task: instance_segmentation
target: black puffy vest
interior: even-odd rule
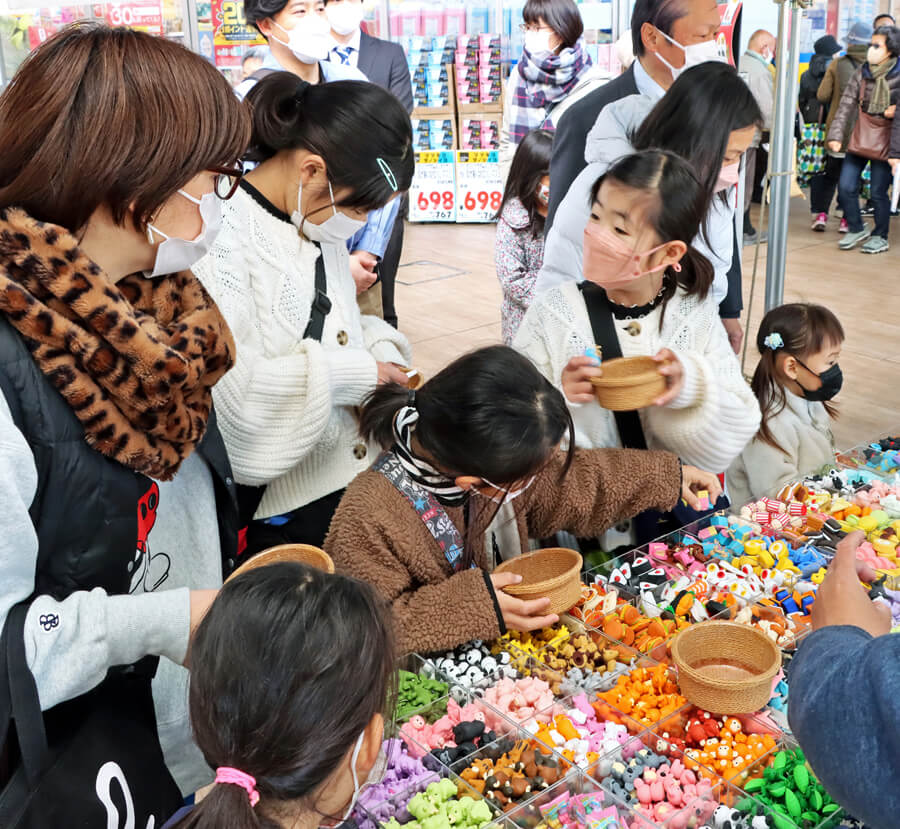
[[[29,512],[39,543],[34,595],[51,595],[59,601],[75,591],[101,587],[111,594],[128,594],[135,569],[149,566],[146,556],[147,527],[152,523],[159,495],[154,481],[93,450],[85,440],[83,427],[62,396],[43,375],[19,335],[4,317],[0,317],[0,388],[15,421],[32,450],[38,474],[38,487]],[[226,576],[234,569],[238,551],[238,517],[235,487],[225,447],[212,412],[205,436],[196,450],[207,463],[214,481],[223,571]]]

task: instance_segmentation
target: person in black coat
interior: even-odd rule
[[[636,59],[627,72],[596,90],[571,107],[561,118],[556,130],[550,172],[551,190],[545,233],[549,232],[560,204],[574,181],[586,165],[585,148],[587,136],[602,111],[608,104],[630,95],[641,94],[658,100],[685,68],[710,58],[721,22],[716,0],[685,0],[677,4],[664,0],[636,0],[631,21],[632,40]],[[734,260],[729,275],[729,294],[720,306],[720,313],[734,351],[739,351],[743,336],[739,318],[743,307],[740,249],[735,239]]]
[[[825,35],[817,40],[814,45],[815,52],[809,63],[809,68],[801,75],[798,99],[798,105],[804,124],[823,123],[828,113],[828,105],[821,104],[817,98],[817,93],[826,72],[828,66],[834,57],[842,51],[842,47],[832,35]]]
[[[371,36],[359,28],[363,18],[363,0],[327,0],[326,12],[332,27],[332,36],[336,43],[330,57],[332,61],[356,66],[369,80],[393,93],[411,114],[413,108],[413,96],[410,73],[405,53],[399,44]],[[398,323],[394,302],[395,282],[402,251],[407,197],[404,195],[389,243],[377,267],[381,291],[383,319],[395,327]]]

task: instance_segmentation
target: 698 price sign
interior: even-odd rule
[[[415,172],[410,189],[410,222],[455,222],[457,215],[456,192],[455,159],[453,151],[432,151],[430,152],[417,152]]]
[[[501,205],[504,184],[501,173],[497,150],[476,150],[474,151],[457,151],[456,181],[457,217],[457,222],[485,223],[493,221]]]

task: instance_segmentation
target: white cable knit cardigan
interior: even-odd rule
[[[375,450],[361,442],[353,409],[377,383],[377,361],[410,365],[411,353],[406,338],[379,318],[360,315],[346,247],[322,244],[331,309],[326,318],[321,342],[303,338],[314,296],[316,246],[300,236],[288,217],[275,215],[241,188],[224,206],[222,228],[210,253],[193,270],[219,306],[233,333],[237,349],[236,364],[213,389],[218,420],[238,483],[268,486],[257,513],[258,518],[286,513],[340,489],[373,462]]]
[[[623,356],[652,356],[667,347],[677,355],[685,370],[685,386],[677,399],[667,407],[650,407],[639,412],[649,449],[670,450],[687,463],[715,473],[724,472],[758,430],[760,419],[758,402],[744,379],[713,300],[687,296],[680,288],[667,304],[660,331],[660,307],[635,322],[616,320],[615,325]],[[526,314],[512,345],[527,356],[554,385],[560,388],[563,369],[572,357],[582,356],[594,340],[586,305],[576,283],[568,282],[538,295]],[[576,429],[576,445],[580,448],[601,448],[621,446],[613,413],[594,402],[587,404],[570,404]]]

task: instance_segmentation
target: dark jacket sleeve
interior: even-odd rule
[[[390,91],[397,97],[409,113],[414,109],[414,102],[410,74],[405,54],[400,44],[388,44],[392,49],[389,86]]]
[[[850,124],[855,122],[855,114],[859,105],[860,86],[862,69],[860,68],[853,76],[845,89],[830,127],[827,139],[829,141],[840,141],[844,146],[849,141]]]
[[[732,263],[727,275],[728,281],[728,292],[719,307],[719,316],[723,319],[739,319],[743,309],[742,276],[742,256],[741,247],[738,242],[737,234],[735,232]]]
[[[889,159],[900,159],[900,114],[893,119],[892,125],[891,140],[889,152]]]
[[[558,208],[575,179],[586,166],[585,149],[587,136],[604,107],[616,100],[639,93],[634,78],[634,70],[632,66],[626,73],[595,90],[573,105],[563,114],[555,131],[550,170],[550,201],[548,207],[548,215],[545,221],[545,236],[551,228]]]
[[[826,789],[847,811],[873,829],[896,827],[900,813],[900,789],[896,777],[900,743],[900,635],[891,634],[875,638],[856,626],[834,626],[815,631],[802,643],[789,671],[789,723],[812,768]]]

